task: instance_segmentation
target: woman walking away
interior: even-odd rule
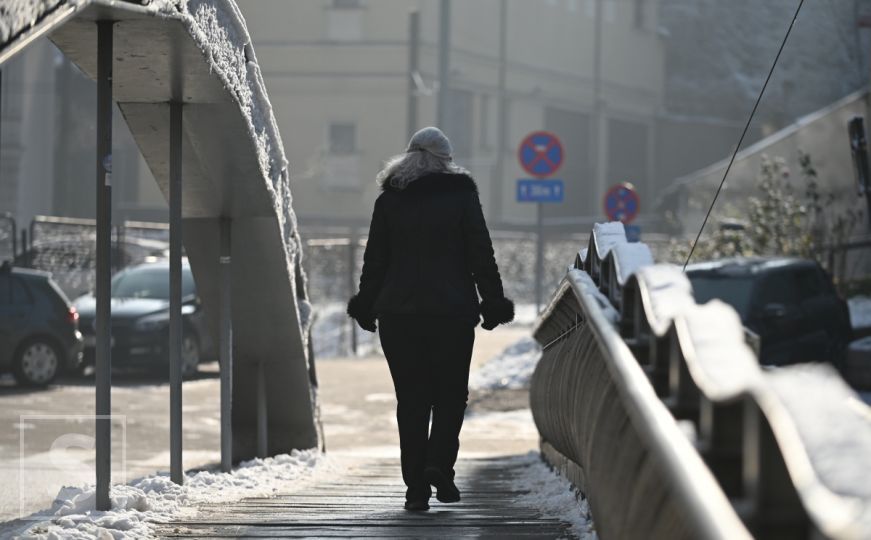
[[[348,313],[363,329],[374,332],[378,321],[381,342],[395,386],[403,479],[407,487],[405,509],[415,511],[428,511],[432,485],[437,488],[437,499],[444,503],[459,502],[461,494],[454,483],[454,468],[459,447],[459,438],[468,396],[468,382],[475,327],[483,317],[482,327],[488,330],[514,319],[514,305],[505,295],[475,183],[466,170],[453,163],[451,143],[439,129],[430,126],[414,134],[405,153],[391,158],[376,178],[383,191],[376,200],[365,253],[359,292],[348,302]]]

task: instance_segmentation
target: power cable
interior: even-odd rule
[[[745,138],[756,112],[765,92],[797,19],[805,0],[800,0],[793,17],[790,25],[785,35],[772,65],[769,71],[763,86],[758,96],[738,142],[733,152],[727,167],[704,219],[683,266],[684,272],[689,263],[722,189],[728,175]]]

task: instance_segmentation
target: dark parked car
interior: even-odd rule
[[[716,298],[731,305],[737,311],[745,326],[760,337],[760,364],[779,365],[816,361],[828,361],[840,368],[844,365],[847,344],[851,341],[852,331],[847,304],[836,292],[831,279],[815,261],[792,258],[753,258],[749,259],[733,259],[691,265],[686,269],[698,304]]]
[[[0,371],[11,371],[20,384],[42,386],[51,383],[60,372],[77,370],[82,360],[82,336],[78,329],[78,313],[48,273],[13,267],[5,263],[0,269]]]
[[[168,374],[169,296],[169,265],[167,261],[133,266],[118,273],[112,278],[111,320],[112,366],[118,368],[144,368],[163,371]],[[183,319],[182,370],[185,377],[194,374],[201,360],[212,353],[211,343],[207,338],[205,318],[196,291],[192,274],[186,261],[182,267],[182,315]],[[75,304],[81,316],[81,328],[85,342],[85,365],[93,365],[95,360],[95,319],[96,301],[94,295],[86,295],[76,300]]]

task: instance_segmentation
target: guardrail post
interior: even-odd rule
[[[96,442],[95,446],[96,460],[96,509],[100,511],[111,510],[110,490],[111,474],[111,302],[110,296],[111,280],[111,172],[112,146],[112,99],[113,21],[100,19],[97,23],[97,88],[96,195],[97,199],[96,264],[96,333],[95,384]]]
[[[658,337],[651,333],[648,346],[649,365],[645,366],[645,370],[657,395],[662,398],[668,394],[668,381],[670,350],[672,339],[671,334],[674,333],[673,327],[666,336]]]
[[[769,425],[762,415],[757,404],[750,400],[745,400],[744,407],[743,482],[744,492],[748,499],[749,511],[746,521],[755,537],[764,538],[774,537],[781,538],[807,538],[810,530],[809,520],[791,480],[778,445]]]
[[[697,425],[699,401],[701,394],[692,381],[680,346],[679,335],[675,332],[670,334],[668,373],[668,394],[664,401],[676,419],[683,419],[692,420]]]
[[[182,439],[183,435],[182,416],[182,347],[183,333],[181,309],[181,295],[182,207],[182,137],[183,103],[173,100],[170,104],[170,184],[169,189],[170,253],[169,261],[170,273],[169,279],[170,292],[169,350],[170,370],[170,458],[171,480],[177,484],[182,484],[184,480],[182,457]]]
[[[726,404],[716,404],[702,396],[699,411],[698,447],[706,462],[726,494],[731,498],[741,497],[743,493],[743,486],[741,481],[743,437],[743,421],[744,405],[742,401]]]

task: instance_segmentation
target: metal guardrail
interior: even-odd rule
[[[871,413],[831,368],[817,365],[762,370],[734,311],[720,301],[697,306],[688,280],[676,266],[654,265],[642,248],[628,248],[618,226],[596,226],[587,247],[580,254],[533,331],[545,351],[533,378],[531,393],[533,414],[542,437],[542,453],[583,491],[593,494],[590,502],[599,533],[606,538],[765,538],[871,538]]]

